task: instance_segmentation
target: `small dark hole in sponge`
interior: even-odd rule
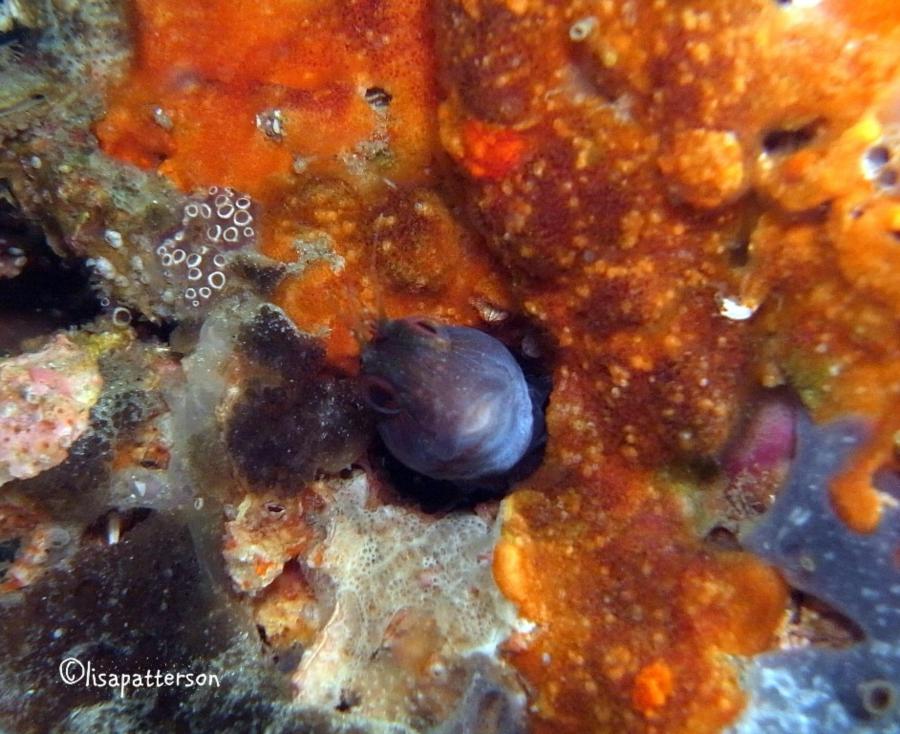
[[[0,581],[4,578],[9,567],[14,561],[21,545],[21,538],[12,538],[0,541]]]
[[[357,692],[341,689],[340,700],[335,709],[341,712],[346,712],[357,706],[361,703],[361,697]]]
[[[875,167],[881,167],[888,163],[891,157],[889,149],[883,145],[876,145],[867,151],[866,156],[868,163]]]
[[[793,128],[789,127],[779,128],[769,131],[765,134],[762,142],[764,151],[771,154],[787,154],[798,150],[810,144],[818,132],[821,126],[821,122],[817,120],[800,127]]]
[[[12,29],[0,33],[0,46],[21,46],[33,40],[40,34],[36,31],[16,24]],[[0,2],[0,5],[5,5],[5,3]]]
[[[734,532],[726,527],[720,526],[716,526],[711,529],[703,539],[709,544],[719,550],[726,551],[737,551],[741,550],[741,544]]]
[[[89,525],[85,532],[85,538],[97,541],[106,542],[109,524],[114,512],[119,514],[120,534],[123,536],[129,532],[136,526],[149,518],[155,511],[150,508],[134,508],[120,511],[110,510],[102,515]]]
[[[391,103],[393,96],[384,88],[375,86],[367,88],[364,93],[364,97],[367,103],[374,108],[379,109],[386,109]]]
[[[891,188],[897,185],[898,179],[898,175],[896,171],[891,169],[886,169],[881,172],[878,177],[878,181],[879,185],[885,188]]]
[[[881,717],[892,709],[897,703],[898,698],[896,689],[890,681],[877,679],[866,681],[859,685],[858,689],[864,710],[872,717]]]
[[[0,255],[12,248],[21,249],[26,259],[20,274],[10,278],[0,278],[0,351],[16,352],[23,340],[50,333],[59,329],[79,326],[95,318],[101,310],[98,296],[91,286],[91,273],[83,262],[63,259],[51,249],[42,230],[9,204],[0,201]]]

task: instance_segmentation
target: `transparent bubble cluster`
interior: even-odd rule
[[[193,196],[184,207],[181,227],[159,245],[156,250],[166,280],[180,288],[180,295],[188,305],[197,308],[207,304],[227,284],[225,252],[256,245],[255,207],[250,197],[227,187],[223,188],[212,186],[201,196]]]

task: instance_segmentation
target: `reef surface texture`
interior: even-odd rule
[[[11,732],[485,732],[685,734],[900,732],[900,6],[892,0],[259,0],[13,0],[0,6],[0,729]],[[536,459],[497,493],[468,493],[397,464],[367,402],[359,356],[386,323],[411,316],[485,331],[508,347],[534,391]],[[59,665],[70,657],[116,675],[156,670],[218,676],[216,686],[67,686]],[[441,440],[440,391],[430,379],[423,412]]]

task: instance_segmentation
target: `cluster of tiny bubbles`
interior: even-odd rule
[[[189,305],[196,308],[208,303],[213,296],[225,287],[227,279],[224,269],[226,264],[225,252],[256,245],[256,237],[254,205],[250,197],[227,187],[212,186],[204,193],[192,196],[184,206],[181,227],[163,241],[156,250],[166,280],[181,288],[181,295]]]

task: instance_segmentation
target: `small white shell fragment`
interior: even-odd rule
[[[121,247],[123,243],[123,237],[117,230],[107,229],[104,234],[104,239],[112,248],[117,249]]]
[[[739,321],[743,321],[747,320],[753,316],[758,308],[758,304],[745,304],[736,299],[729,297],[721,296],[717,298],[719,305],[719,313],[724,317],[730,320]]]

